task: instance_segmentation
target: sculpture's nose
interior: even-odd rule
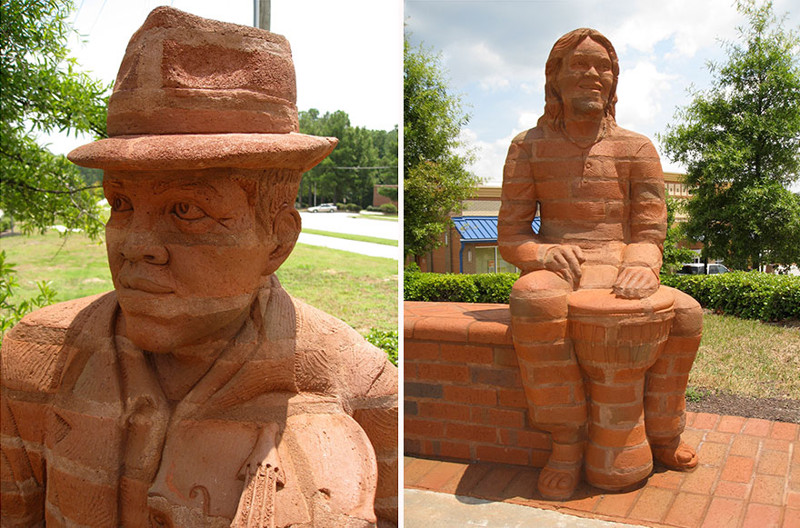
[[[123,258],[131,262],[143,262],[155,265],[166,265],[169,261],[169,253],[166,247],[157,235],[152,230],[135,230],[127,233],[119,248],[119,251]]]

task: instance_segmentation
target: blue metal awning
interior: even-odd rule
[[[461,238],[461,246],[459,256],[459,271],[463,274],[463,252],[465,243],[492,243],[496,244],[498,235],[497,226],[498,217],[494,216],[467,216],[463,217],[453,217],[452,220]],[[534,219],[531,225],[533,232],[538,234],[541,224],[541,219],[537,215]]]
[[[498,218],[495,216],[466,216],[464,217],[453,217],[452,219],[461,238],[462,242],[496,242],[498,234],[497,231],[497,222]],[[541,223],[540,217],[535,217],[531,225],[533,232],[538,234]]]

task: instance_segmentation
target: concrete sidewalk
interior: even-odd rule
[[[618,523],[579,517],[548,510],[502,502],[497,502],[474,498],[408,488],[404,493],[404,528],[446,528],[476,526],[491,528],[613,528],[619,526]]]
[[[683,438],[698,450],[701,462],[695,471],[687,473],[657,469],[642,488],[622,493],[608,493],[584,484],[579,487],[572,499],[563,502],[549,501],[541,497],[536,490],[539,468],[489,463],[452,462],[410,457],[404,459],[404,486],[410,490],[404,510],[407,527],[436,528],[439,511],[450,503],[453,516],[477,513],[478,517],[466,523],[455,522],[450,526],[484,526],[488,528],[502,528],[508,526],[572,526],[562,517],[538,523],[539,510],[556,510],[560,514],[607,521],[624,526],[635,525],[690,528],[722,527],[729,528],[800,528],[800,425],[759,419],[701,413],[687,413],[687,426]],[[502,515],[481,507],[482,502],[471,504],[462,497],[477,498],[498,505],[504,504],[516,507],[502,510]],[[451,495],[449,500],[440,498],[441,494]],[[604,526],[599,524],[573,526]]]
[[[398,260],[400,250],[397,246],[393,246],[357,241],[329,236],[301,233],[298,239],[298,243],[335,249],[369,256],[387,258]]]

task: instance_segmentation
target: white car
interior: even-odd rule
[[[337,205],[330,203],[324,203],[317,206],[309,207],[308,211],[313,213],[320,212],[337,212]]]

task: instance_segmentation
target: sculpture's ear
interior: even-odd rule
[[[275,244],[270,253],[265,275],[274,273],[292,252],[301,231],[301,219],[299,213],[292,207],[288,205],[284,205],[277,213],[272,221],[272,238]]]

